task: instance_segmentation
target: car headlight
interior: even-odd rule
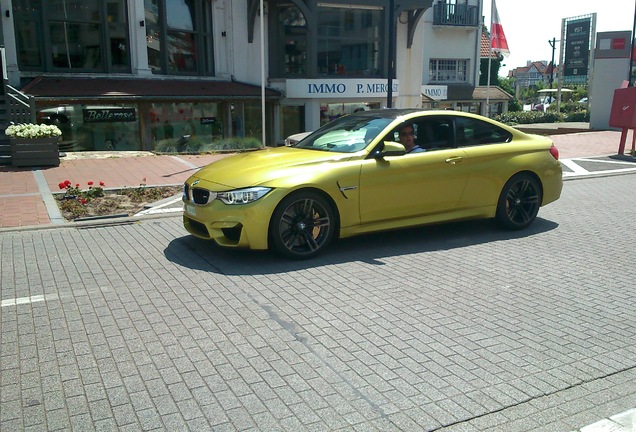
[[[261,187],[252,187],[252,188],[233,190],[235,191],[221,192],[217,193],[216,198],[229,205],[234,205],[247,204],[255,201],[261,198],[271,191],[271,188]]]

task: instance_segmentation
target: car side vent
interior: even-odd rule
[[[208,203],[210,196],[210,191],[204,189],[196,188],[192,188],[192,198],[194,203],[196,204],[203,205]]]

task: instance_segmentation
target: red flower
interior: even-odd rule
[[[93,184],[93,181],[89,181],[87,184],[90,186],[94,185]]]
[[[66,183],[64,182],[60,182],[58,185],[59,189],[65,189],[66,187]]]
[[[99,184],[101,187],[105,186],[105,183],[102,181],[100,181]]]
[[[71,184],[72,183],[68,180],[65,180],[64,182],[65,186],[70,186]]]
[[[78,189],[80,186],[80,184],[78,183],[75,185]]]
[[[88,201],[84,198],[81,199],[81,204],[85,205],[87,202]]]

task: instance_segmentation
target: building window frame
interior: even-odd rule
[[[468,83],[469,59],[430,59],[429,64],[429,82],[436,83]]]
[[[144,0],[146,33],[149,66],[153,74],[189,76],[215,76],[212,13],[213,3],[205,0],[186,0],[182,3],[190,8],[189,13],[180,13],[179,9],[172,9],[174,0]]]
[[[13,0],[12,7],[15,26],[15,34],[19,68],[24,71],[66,72],[83,73],[131,73],[128,0],[111,1],[99,0],[88,5],[80,1],[64,2],[60,10],[59,2],[36,0]],[[82,14],[91,13],[90,19],[86,19]],[[93,43],[90,47],[87,42],[92,38]],[[60,29],[59,33],[51,30],[55,28]],[[113,8],[113,3],[119,7]],[[61,44],[55,42],[59,40]]]
[[[317,60],[319,76],[340,75],[353,77],[378,78],[383,76],[382,52],[388,47],[383,31],[385,23],[385,12],[383,7],[375,6],[349,5],[346,9],[337,5],[319,4],[317,10]],[[337,59],[329,59],[329,47],[335,46]],[[336,23],[330,27],[330,23]]]
[[[308,78],[336,76],[371,78],[381,78],[386,76],[387,66],[388,40],[384,36],[388,28],[388,20],[386,8],[381,5],[320,3],[311,1],[309,6],[299,1],[293,0],[282,3],[275,3],[270,6],[269,21],[269,59],[270,77],[275,78]],[[296,52],[300,50],[304,51],[301,55]]]

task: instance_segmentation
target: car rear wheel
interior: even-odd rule
[[[529,174],[524,173],[520,173],[508,180],[503,189],[499,199],[496,214],[496,222],[505,228],[515,230],[523,229],[532,223],[535,219],[538,213],[542,200],[541,188],[537,180]]]
[[[312,192],[299,192],[285,198],[277,207],[273,214],[270,226],[270,242],[274,250],[287,257],[295,259],[305,259],[315,256],[324,250],[333,238],[335,227],[335,221],[333,209],[324,197]]]

